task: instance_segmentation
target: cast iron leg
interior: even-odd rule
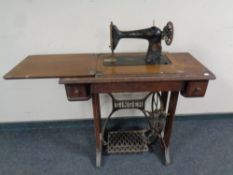
[[[165,157],[165,165],[170,165],[171,163],[170,152],[169,147],[166,147],[164,151]]]
[[[99,94],[92,94],[92,103],[93,107],[94,123],[95,134],[96,142],[96,167],[100,167],[101,165],[102,149],[102,144],[101,137],[102,139],[101,132],[101,122],[100,109]]]
[[[172,132],[173,121],[174,119],[176,107],[179,93],[179,91],[174,91],[176,92],[171,92],[169,104],[168,109],[168,114],[169,114],[167,118],[165,127],[164,136],[164,141],[166,146],[164,147],[165,161],[165,165],[169,165],[171,163],[169,147],[171,134]]]

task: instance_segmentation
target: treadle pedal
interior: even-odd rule
[[[109,131],[108,134],[108,138],[107,151],[109,154],[120,153],[131,153],[148,152],[149,150],[147,143],[146,144],[145,130],[134,130],[132,131]]]

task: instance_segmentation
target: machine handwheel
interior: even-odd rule
[[[162,38],[166,41],[164,42],[168,45],[171,45],[172,41],[173,41],[174,31],[173,23],[169,21],[163,29],[163,37]]]

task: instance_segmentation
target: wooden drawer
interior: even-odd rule
[[[186,83],[183,90],[181,92],[182,95],[186,97],[202,97],[204,96],[208,85],[208,81],[190,81]]]
[[[81,84],[76,85],[78,84],[65,84],[65,86],[67,97],[69,101],[79,101],[88,100],[90,97],[90,85],[84,84],[79,85]]]

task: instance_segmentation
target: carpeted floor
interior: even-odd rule
[[[198,117],[176,118],[174,125],[171,146],[172,164],[169,166],[163,166],[160,150],[157,146],[154,152],[137,154],[119,155],[105,155],[103,158],[102,167],[98,169],[95,168],[95,146],[92,121],[76,122],[71,125],[46,125],[42,127],[24,127],[24,129],[17,127],[0,127],[0,175],[69,175],[73,174],[82,175],[89,175],[93,174],[98,175],[160,175],[168,175],[172,174],[177,175],[233,175],[233,116],[228,118],[220,118],[209,119]],[[143,125],[143,119],[137,119],[132,124],[132,119],[128,121],[124,120],[114,122],[116,125],[133,126],[137,125],[139,126]]]

